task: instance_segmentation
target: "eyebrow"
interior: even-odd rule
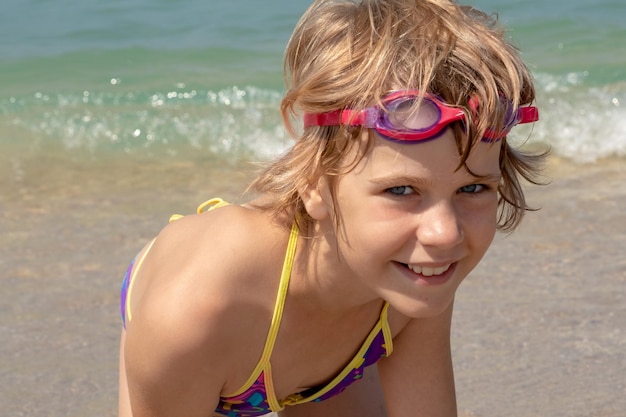
[[[492,174],[478,175],[474,175],[470,174],[471,177],[476,179],[478,181],[493,182],[497,182],[499,183],[502,179],[502,175],[500,174]]]
[[[403,175],[389,175],[387,176],[369,179],[371,183],[381,185],[401,184],[421,186],[432,184],[433,180],[421,177],[415,177]],[[469,179],[472,181],[480,181],[498,183],[502,180],[502,174],[473,175],[468,172]]]
[[[369,181],[374,184],[383,185],[403,184],[412,185],[428,185],[432,183],[432,181],[428,179],[420,177],[414,177],[402,175],[388,175],[383,177],[373,178]]]

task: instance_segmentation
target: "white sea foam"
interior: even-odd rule
[[[537,76],[538,91],[537,104],[540,110],[540,121],[531,127],[521,126],[514,130],[513,137],[519,140],[530,136],[529,142],[547,143],[551,146],[554,154],[579,162],[593,162],[601,158],[615,156],[621,157],[626,156],[626,83],[622,83],[599,87],[585,85],[586,73],[573,73],[558,77],[541,74]]]
[[[62,143],[66,149],[87,149],[96,153],[100,150],[122,150],[127,153],[145,153],[174,155],[187,148],[229,160],[241,158],[266,159],[281,153],[292,143],[282,125],[279,109],[281,92],[253,87],[231,87],[216,91],[202,91],[181,85],[169,91],[157,92],[85,92],[53,95],[39,93],[28,97],[13,97],[0,103],[0,115],[11,124],[27,130],[35,140]],[[626,157],[626,83],[595,87],[586,85],[586,73],[573,73],[558,77],[542,74],[537,75],[538,96],[536,103],[540,110],[540,121],[531,126],[523,125],[514,129],[510,140],[516,144],[524,141],[550,144],[553,154],[579,162],[592,162],[600,158],[615,156]]]

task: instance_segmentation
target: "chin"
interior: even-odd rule
[[[437,316],[443,313],[450,306],[454,299],[454,297],[440,298],[436,299],[423,297],[419,299],[412,298],[403,294],[394,294],[394,296],[386,297],[385,298],[393,309],[407,317],[412,318],[428,318]]]

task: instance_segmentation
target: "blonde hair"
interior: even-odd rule
[[[339,167],[346,165],[343,158],[361,134],[361,129],[347,126],[309,127],[298,136],[292,122],[302,113],[320,113],[347,108],[359,110],[378,102],[392,90],[413,89],[436,94],[448,103],[465,109],[469,96],[477,96],[481,104],[477,121],[471,121],[472,114],[466,111],[471,132],[455,127],[462,168],[474,143],[480,140],[488,127],[503,128],[506,108],[501,105],[503,98],[512,101],[515,107],[531,103],[535,96],[531,74],[519,56],[517,49],[504,40],[504,32],[497,24],[496,19],[475,9],[446,0],[364,0],[360,1],[316,0],[299,21],[287,46],[284,66],[287,91],[281,103],[281,109],[286,128],[297,140],[288,152],[268,166],[250,186],[250,190],[264,196],[256,206],[272,212],[287,224],[295,220],[302,230],[306,230],[310,220],[298,193],[322,175],[335,176],[342,173]],[[514,149],[503,139],[500,161],[503,178],[499,188],[500,202],[499,229],[512,231],[519,223],[528,208],[520,182],[521,177],[535,184],[546,152],[533,154]]]

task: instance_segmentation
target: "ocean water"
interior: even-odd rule
[[[56,153],[59,159],[117,157],[185,158],[189,155],[203,154],[224,161],[272,157],[289,145],[277,109],[282,93],[282,53],[293,27],[310,0],[277,0],[262,3],[257,0],[109,0],[65,0],[53,2],[41,0],[5,0],[0,7],[0,164],[3,175],[19,179],[25,175],[21,159]],[[541,121],[533,126],[530,142],[548,143],[558,156],[578,162],[593,162],[602,158],[626,156],[626,2],[619,0],[525,0],[475,0],[469,4],[499,15],[514,43],[520,47],[537,80]],[[515,132],[523,141],[531,131],[519,127]]]

